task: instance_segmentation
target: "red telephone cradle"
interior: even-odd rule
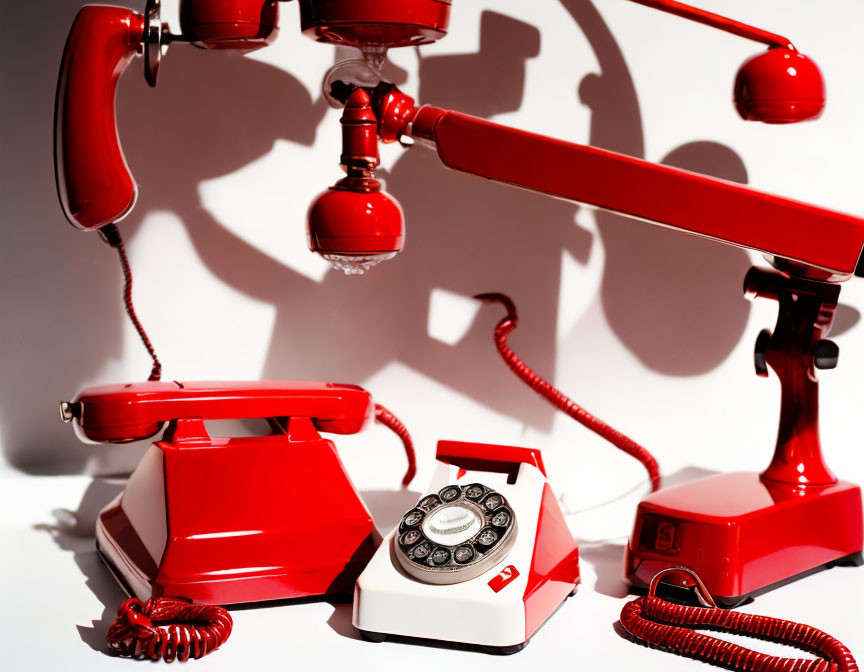
[[[778,584],[829,565],[864,564],[861,489],[856,485],[838,480],[827,467],[821,453],[818,424],[818,383],[815,370],[835,368],[839,352],[834,342],[824,339],[832,324],[840,288],[833,284],[789,276],[781,272],[752,268],[744,280],[745,293],[753,298],[769,298],[780,303],[776,330],[763,330],[757,339],[755,355],[756,374],[768,377],[768,366],[780,377],[782,395],[779,433],[772,464],[761,474],[739,472],[718,475],[651,494],[640,503],[626,555],[626,576],[635,587],[647,588],[657,572],[674,566],[694,567],[717,603],[731,607]],[[663,579],[684,586],[693,585],[689,576],[674,572]]]
[[[64,406],[64,419],[75,422],[88,441],[123,443],[152,437],[168,422],[163,439],[152,444],[130,479],[124,492],[101,512],[97,525],[97,543],[102,558],[127,591],[142,600],[163,596],[180,596],[201,604],[230,604],[323,595],[351,595],[355,581],[381,541],[371,517],[346,473],[332,441],[322,438],[318,431],[346,434],[359,432],[375,417],[371,395],[360,387],[322,383],[263,382],[259,383],[147,383],[91,388]],[[209,436],[203,421],[232,418],[272,418],[273,435],[248,438],[217,438]]]

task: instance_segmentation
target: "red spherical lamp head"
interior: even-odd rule
[[[376,179],[348,177],[318,196],[313,202],[308,212],[307,233],[309,249],[320,254],[337,268],[350,275],[363,273],[379,263],[393,258],[403,248],[405,235],[403,212],[398,202],[380,189],[380,184]]]
[[[775,124],[799,122],[819,117],[825,105],[825,87],[821,73],[814,61],[793,49],[782,47],[775,47],[764,53],[754,56],[744,63],[737,74],[735,86],[735,106],[743,119]]]

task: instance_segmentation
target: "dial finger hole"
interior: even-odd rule
[[[442,566],[447,564],[450,562],[451,556],[450,552],[446,549],[438,547],[433,550],[430,556],[430,562],[436,566]]]
[[[509,526],[512,520],[512,514],[506,509],[500,509],[493,514],[491,521],[492,525],[503,528]]]
[[[499,537],[498,533],[489,528],[484,528],[477,537],[477,542],[483,547],[488,548],[494,545],[498,541]]]
[[[493,511],[499,507],[503,504],[503,498],[496,493],[492,493],[483,501],[483,505],[489,512]]]
[[[442,501],[435,495],[429,495],[421,500],[418,506],[422,509],[428,511],[440,505]]]
[[[456,486],[449,486],[440,491],[439,495],[442,501],[449,503],[454,501],[458,499],[461,495],[461,489]]]
[[[464,564],[468,563],[473,559],[475,554],[474,549],[470,546],[461,546],[454,551],[454,557],[455,561],[459,564]]]
[[[417,509],[410,511],[404,516],[403,520],[403,524],[407,527],[415,527],[419,525],[422,521],[424,517],[425,513]]]
[[[416,560],[422,560],[428,557],[432,551],[432,547],[429,543],[424,541],[412,549],[408,554]]]
[[[418,530],[410,530],[402,535],[400,538],[400,544],[404,546],[410,546],[414,544],[420,540],[422,536]]]
[[[478,484],[473,484],[465,487],[465,495],[468,499],[475,500],[479,500],[483,495],[485,491],[484,487]]]

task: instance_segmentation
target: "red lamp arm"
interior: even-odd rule
[[[845,280],[854,273],[864,246],[864,220],[778,196],[760,192],[746,186],[604,150],[522,131],[456,112],[431,107],[413,108],[413,101],[391,85],[385,85],[375,94],[381,137],[386,143],[404,135],[433,144],[444,164],[453,169],[608,210],[741,247],[748,248],[807,266],[810,277],[826,280]]]
[[[115,93],[118,82],[142,41],[144,29],[144,17],[128,9],[104,6],[85,6],[80,12],[71,31],[63,57],[57,95],[55,146],[58,193],[66,216],[73,225],[82,229],[95,229],[122,219],[134,205],[137,189],[120,147],[115,114]]]
[[[777,46],[795,50],[794,44],[787,38],[732,19],[673,0],[628,0],[635,3],[671,14],[771,46]]]

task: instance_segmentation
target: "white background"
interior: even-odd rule
[[[388,528],[430,478],[436,440],[448,438],[540,447],[583,553],[583,586],[524,652],[506,660],[444,649],[358,642],[350,626],[350,607],[318,603],[236,611],[230,645],[195,667],[229,669],[243,663],[263,669],[457,665],[485,668],[557,663],[690,670],[698,664],[632,645],[612,629],[627,593],[620,575],[620,556],[637,501],[648,490],[641,467],[545,404],[512,376],[496,356],[490,334],[502,311],[469,300],[478,291],[507,291],[517,303],[523,321],[510,342],[527,361],[587,408],[650,448],[673,483],[717,471],[764,469],[774,447],[780,386],[752,374],[752,346],[759,329],[774,326],[775,304],[745,302],[740,281],[757,255],[443,170],[432,152],[384,148],[382,176],[405,209],[409,239],[402,255],[360,279],[338,276],[305,248],[305,211],[314,196],[339,178],[339,114],[321,102],[320,80],[334,61],[352,54],[300,37],[294,3],[283,5],[282,34],[275,45],[245,58],[175,46],[167,55],[157,90],[147,89],[137,60],[119,86],[118,112],[123,144],[141,190],[137,208],[122,225],[136,276],[136,303],[171,380],[286,378],[363,384],[406,423],[417,441],[420,471],[410,493],[396,491],[404,465],[399,443],[383,428],[338,440],[342,457],[382,528]],[[141,380],[150,367],[122,311],[120,267],[107,246],[65,224],[54,194],[51,137],[56,69],[78,0],[4,2],[2,185],[5,214],[0,249],[0,372],[0,505],[0,644],[13,669],[94,669],[125,664],[102,654],[101,639],[122,596],[96,561],[90,536],[95,515],[121,485],[110,477],[130,471],[146,445],[85,447],[57,420],[56,403],[88,385]],[[862,176],[864,87],[856,53],[864,6],[853,0],[816,3],[799,0],[702,0],[700,5],[788,36],[823,68],[830,102],[821,120],[777,128],[739,120],[730,101],[734,73],[759,45],[620,0],[455,0],[449,37],[434,46],[392,52],[386,72],[417,99],[539,132],[743,181],[765,190],[849,212],[864,213]],[[857,340],[864,285],[855,279],[843,287],[835,332],[842,363],[822,376],[822,438],[829,465],[844,479],[864,483],[858,388],[864,353]],[[837,568],[763,596],[746,610],[812,623],[864,652],[860,616],[864,572]],[[176,2],[165,0],[167,16],[176,29]]]

